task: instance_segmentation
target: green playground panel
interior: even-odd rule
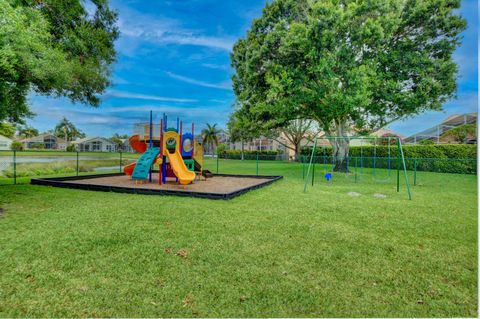
[[[188,170],[193,171],[195,170],[194,164],[195,164],[193,159],[185,159],[184,162]]]

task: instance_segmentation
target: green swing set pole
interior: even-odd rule
[[[409,199],[412,200],[412,197],[409,183],[408,178],[406,166],[405,160],[402,147],[400,138],[398,138],[398,143],[401,156],[401,159],[403,164],[403,168],[405,179],[405,181],[407,188]]]
[[[312,173],[312,181],[311,179],[312,186],[314,186],[315,172],[315,170],[316,158],[314,164],[313,162]]]
[[[301,159],[302,167],[302,179],[305,179],[305,165],[304,156],[301,156],[300,159]]]
[[[308,176],[309,178],[310,170],[312,165],[313,157],[315,153],[317,142],[318,139],[316,137],[312,151],[312,153],[310,158],[309,165],[307,171],[306,177],[305,179],[304,188],[303,192],[305,193],[307,188],[308,180],[309,182]]]
[[[399,138],[397,138],[397,192],[399,192],[400,188],[400,156],[400,152],[401,146],[400,145]]]
[[[416,186],[417,182],[417,158],[414,158],[414,186]]]

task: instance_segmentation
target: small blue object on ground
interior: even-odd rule
[[[325,178],[328,182],[329,181],[332,179],[332,174],[331,173],[327,173],[326,175],[325,173]]]

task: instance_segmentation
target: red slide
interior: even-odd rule
[[[140,136],[138,135],[134,135],[129,138],[129,143],[133,150],[137,152],[142,154],[143,153],[147,150],[147,146],[145,142],[141,141],[140,140]],[[136,162],[135,162],[125,166],[123,170],[125,174],[131,176],[136,165]]]

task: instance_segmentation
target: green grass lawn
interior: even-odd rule
[[[260,162],[259,174],[285,175],[283,180],[228,201],[93,192],[25,185],[0,186],[0,206],[3,210],[0,219],[0,317],[222,317],[226,316],[247,317],[323,317],[468,317],[477,315],[477,245],[476,176],[419,172],[417,186],[413,187],[413,201],[408,201],[403,182],[397,194],[393,177],[390,183],[374,183],[371,174],[365,174],[358,183],[338,175],[328,184],[322,177],[322,166],[317,167],[316,185],[303,194],[302,165],[292,163]],[[219,161],[219,172],[224,173],[256,174],[256,162]],[[215,172],[216,160],[206,160],[206,167]],[[385,194],[386,198],[374,198],[375,193]],[[351,197],[348,192],[359,192],[361,196]]]

